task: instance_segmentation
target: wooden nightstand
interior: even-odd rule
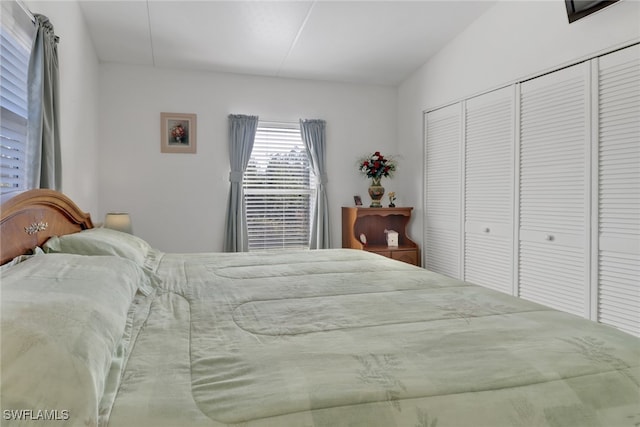
[[[406,228],[411,218],[412,207],[378,208],[354,207],[342,207],[342,248],[348,248],[361,249],[418,266],[421,265],[419,246],[406,235]],[[384,229],[398,231],[398,247],[392,247],[387,245]],[[366,235],[366,244],[361,243],[360,234]]]

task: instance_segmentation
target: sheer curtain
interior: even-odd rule
[[[29,63],[28,86],[29,114],[28,131],[28,153],[27,158],[30,162],[27,168],[27,188],[47,188],[61,190],[61,154],[59,130],[59,78],[57,45],[59,38],[55,35],[53,25],[45,15],[34,14],[37,31]]]
[[[248,165],[253,146],[258,123],[258,116],[234,115],[229,115],[229,149],[231,170],[229,175],[230,187],[225,229],[224,252],[248,252],[248,242],[246,216],[242,181],[244,173]]]
[[[326,124],[324,120],[308,120],[300,119],[301,136],[306,148],[311,167],[316,178],[316,182],[317,188],[311,227],[310,244],[310,249],[323,249],[330,248],[330,240],[329,217],[328,201],[326,190],[327,177],[325,163],[326,154],[325,141],[325,128]]]

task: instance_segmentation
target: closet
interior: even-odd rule
[[[520,84],[519,163],[519,226],[518,271],[519,295],[526,299],[581,316],[588,315],[589,277],[589,215],[590,138],[590,63],[582,63]]]
[[[508,87],[464,101],[464,217],[464,279],[468,281],[511,294],[513,290],[513,217],[514,187],[513,183],[515,100],[513,87]]]
[[[429,269],[614,326],[640,337],[640,45],[632,46],[425,113],[424,265]]]
[[[460,161],[462,134],[460,124],[462,114],[460,106],[456,104],[432,112],[425,117],[425,137],[426,141],[425,158],[425,168],[426,180],[424,188],[424,199],[431,201],[426,206],[426,214],[424,224],[424,240],[432,243],[426,250],[426,268],[456,278],[461,278],[461,233],[461,210],[460,201],[461,167]]]
[[[640,46],[636,46],[595,59],[593,66],[598,88],[594,102],[598,110],[596,131],[599,143],[593,150],[595,168],[592,175],[593,189],[593,223],[594,235],[592,251],[593,265],[592,274],[598,284],[594,288],[591,318],[640,336]]]

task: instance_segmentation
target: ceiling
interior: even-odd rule
[[[163,67],[319,80],[394,85],[401,82],[497,1],[425,0],[401,1],[332,1],[326,0],[264,1],[176,1],[154,0],[104,1],[81,0],[80,5],[100,61]]]

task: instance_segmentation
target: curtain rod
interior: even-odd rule
[[[28,16],[34,24],[37,21],[32,13],[23,2],[22,0],[15,0],[18,5]]]
[[[27,15],[30,19],[32,23],[36,24],[37,22],[36,18],[23,2],[22,0],[14,0],[18,5]],[[55,42],[58,43],[60,39],[60,37],[54,34],[55,36]]]

